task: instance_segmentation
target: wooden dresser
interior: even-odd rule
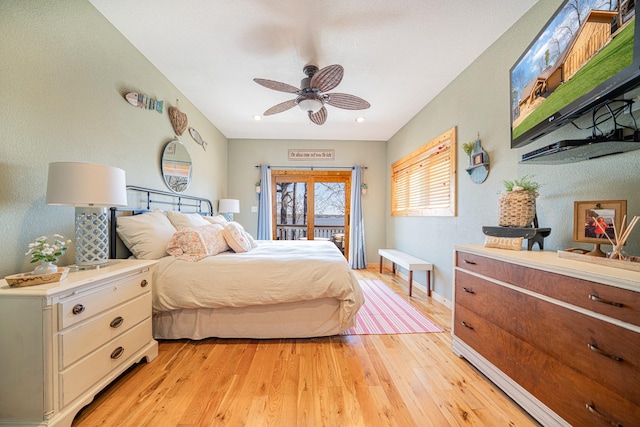
[[[453,325],[453,348],[455,353],[467,359],[545,426],[567,425],[582,426],[640,426],[640,273],[578,261],[559,258],[555,252],[499,250],[472,245],[458,245],[455,249],[455,279]]]
[[[90,402],[97,393],[133,364],[145,358],[149,362],[158,355],[157,342],[152,338],[151,271],[157,261],[111,260],[108,266],[95,270],[72,271],[65,281],[43,285],[20,288],[10,288],[3,279],[0,284],[0,425],[70,426],[77,412]]]

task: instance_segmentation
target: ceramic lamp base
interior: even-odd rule
[[[108,216],[106,208],[86,207],[76,207],[75,212],[76,243],[75,247],[76,255],[76,268],[81,269],[94,269],[108,264],[108,251],[109,247],[108,234]]]

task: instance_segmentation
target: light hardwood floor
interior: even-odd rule
[[[238,340],[223,339],[160,341],[158,357],[151,363],[140,363],[128,371],[106,389],[75,418],[73,426],[327,426],[538,426],[536,422],[463,359],[458,358],[451,350],[451,310],[414,288],[414,297],[406,296],[406,284],[401,278],[387,274],[380,275],[375,268],[357,271],[359,278],[381,279],[418,309],[445,329],[445,333],[343,336],[312,339]]]

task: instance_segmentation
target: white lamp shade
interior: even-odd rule
[[[239,213],[239,200],[235,199],[220,199],[219,202],[218,211],[221,213]]]
[[[107,207],[127,207],[126,180],[124,170],[111,166],[91,163],[73,162],[55,162],[49,164],[46,203],[50,205],[73,206],[80,207],[84,206]]]

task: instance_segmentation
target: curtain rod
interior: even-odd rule
[[[273,169],[308,169],[312,170],[317,169],[347,169],[351,170],[355,168],[355,166],[299,166],[273,166],[269,165],[268,168]],[[367,169],[369,168],[363,165],[363,169]],[[260,165],[256,165],[255,168],[260,168]]]

